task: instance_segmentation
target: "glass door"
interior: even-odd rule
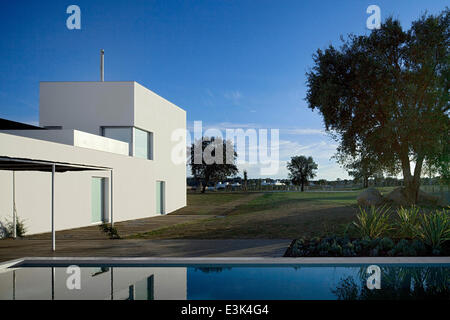
[[[105,197],[104,192],[104,178],[96,177],[92,177],[91,194],[91,222],[94,223],[103,221],[104,213],[104,201]]]

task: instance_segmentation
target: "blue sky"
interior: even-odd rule
[[[228,127],[280,129],[280,150],[281,168],[276,177],[286,177],[285,162],[293,155],[301,154],[313,156],[319,164],[318,178],[347,178],[345,172],[329,158],[335,153],[336,143],[321,132],[323,127],[321,117],[305,106],[305,73],[312,64],[312,54],[319,48],[339,43],[339,37],[348,33],[363,34],[368,32],[365,26],[367,17],[366,8],[373,3],[380,7],[382,19],[390,15],[400,20],[404,28],[408,28],[411,22],[425,12],[436,13],[444,9],[447,1],[409,1],[233,1],[229,0],[157,1],[95,1],[39,1],[5,0],[0,2],[0,26],[2,34],[0,38],[0,117],[25,122],[38,124],[39,81],[97,81],[99,76],[99,49],[105,49],[105,81],[135,80],[188,111],[188,127],[195,120],[202,120],[205,126],[223,128]],[[66,25],[66,7],[76,3],[81,9],[81,30],[67,30]],[[258,177],[258,167],[249,167],[249,177]]]

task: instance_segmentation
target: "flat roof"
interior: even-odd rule
[[[0,130],[45,130],[45,128],[24,123],[14,121],[6,119],[0,118]]]
[[[0,170],[19,171],[37,171],[52,172],[52,166],[55,165],[55,171],[58,172],[76,171],[105,170],[109,170],[113,169],[109,167],[86,165],[73,163],[59,162],[54,162],[46,160],[33,159],[23,158],[16,158],[1,156],[0,159]]]

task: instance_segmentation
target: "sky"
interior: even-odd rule
[[[0,6],[0,117],[38,125],[39,109],[39,81],[97,81],[99,77],[99,49],[105,49],[105,81],[136,81],[187,111],[187,127],[192,129],[193,121],[202,121],[205,128],[278,129],[280,142],[280,169],[271,178],[287,178],[286,162],[294,155],[312,156],[319,166],[316,179],[348,178],[347,174],[332,158],[338,143],[325,134],[321,116],[307,107],[305,96],[307,90],[305,73],[312,67],[312,55],[317,49],[340,44],[340,37],[350,33],[367,35],[366,21],[369,16],[366,12],[368,6],[374,4],[380,7],[382,20],[389,16],[399,19],[405,29],[424,12],[435,14],[443,10],[448,2],[439,0],[367,1],[319,1],[213,0],[171,1],[99,0],[45,1],[1,0]],[[70,30],[66,27],[67,7],[74,4],[81,8],[81,30]],[[248,169],[249,178],[261,177],[259,165],[242,165],[239,169]]]

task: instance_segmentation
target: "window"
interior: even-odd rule
[[[134,156],[136,157],[153,160],[153,134],[150,132],[145,131],[140,129],[134,128]]]
[[[156,181],[156,213],[159,214],[164,214],[165,212],[165,182],[163,181]]]
[[[102,133],[105,137],[117,140],[128,143],[129,145],[129,154],[131,157],[132,153],[132,132],[131,127],[103,127],[103,131]]]
[[[102,127],[102,135],[105,137],[125,142],[129,144],[129,155],[145,159],[153,160],[153,133],[136,128],[132,127],[115,127],[109,126],[107,127]]]

